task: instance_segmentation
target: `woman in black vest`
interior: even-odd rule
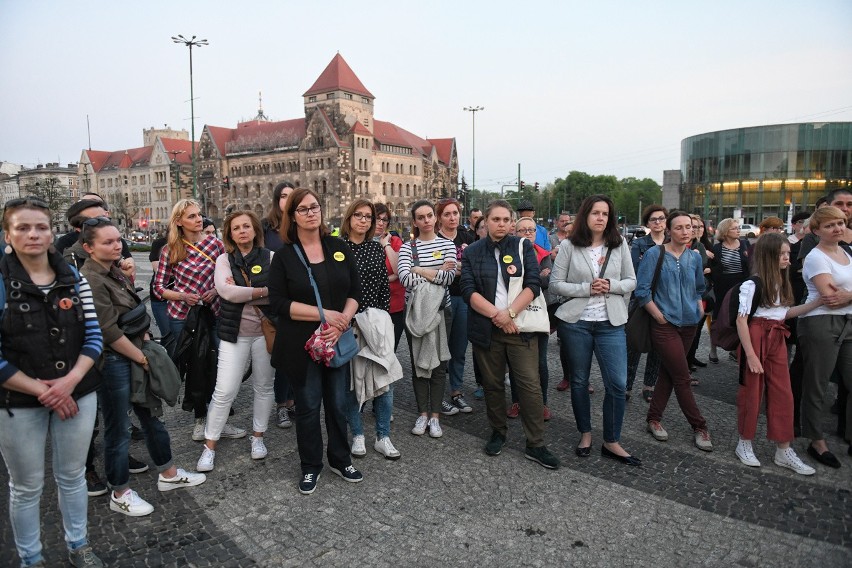
[[[57,486],[69,561],[75,566],[104,566],[87,542],[88,497],[85,476],[85,461],[97,410],[96,390],[100,383],[100,375],[91,369],[103,350],[103,342],[88,282],[72,269],[52,247],[51,219],[47,203],[37,198],[7,200],[4,210],[2,224],[7,252],[0,262],[2,324],[0,328],[0,386],[5,392],[0,393],[0,448],[9,476],[9,514],[16,548],[23,565],[45,565],[40,538],[40,499],[44,483],[46,438],[50,432],[52,453],[52,469]],[[52,558],[51,565],[60,561]]]
[[[216,386],[209,406],[205,432],[205,446],[197,464],[197,471],[210,471],[214,468],[215,448],[227,420],[231,406],[239,391],[245,369],[251,362],[254,399],[253,434],[251,438],[251,459],[264,459],[267,453],[263,438],[274,401],[273,394],[274,374],[261,325],[267,309],[269,292],[267,286],[272,252],[265,248],[260,220],[252,211],[237,211],[228,215],[223,224],[223,240],[226,253],[216,258],[215,285],[220,298],[221,309],[218,330],[220,340]]]

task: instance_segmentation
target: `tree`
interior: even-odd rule
[[[641,208],[654,203],[662,203],[661,187],[655,180],[648,178],[640,179],[629,177],[621,180],[619,190],[613,198],[616,210],[618,215],[624,215],[629,223],[641,224]]]
[[[121,225],[123,221],[123,230],[126,235],[134,228],[134,221],[137,216],[143,209],[143,200],[135,193],[128,196],[123,195],[121,190],[110,195],[111,198],[109,207],[112,219]]]
[[[26,184],[21,192],[23,196],[34,196],[48,203],[52,224],[57,227],[64,222],[64,215],[71,201],[69,188],[61,183],[57,177],[53,176],[49,176],[37,180],[37,181]]]

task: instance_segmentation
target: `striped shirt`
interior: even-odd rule
[[[453,241],[439,237],[427,242],[417,238],[415,246],[417,254],[418,266],[437,270],[438,272],[433,282],[448,288],[455,278],[455,269],[445,270],[440,269],[446,260],[456,260],[456,248]],[[411,271],[415,266],[412,254],[411,241],[404,243],[399,252],[398,270],[399,280],[406,289],[406,302],[408,300],[410,293],[417,285],[429,281]],[[445,306],[450,307],[450,296],[446,293]]]
[[[739,248],[735,249],[730,249],[722,245],[721,249],[721,253],[722,274],[737,274],[743,272],[743,269],[741,261]]]
[[[161,253],[157,272],[154,277],[153,289],[160,298],[167,287],[176,292],[202,294],[215,288],[215,262],[219,255],[224,254],[224,244],[213,235],[209,235],[193,246],[186,245],[187,257],[176,265],[170,265],[168,247],[164,246]],[[172,319],[185,320],[191,306],[186,302],[169,300],[167,304],[168,317]],[[219,316],[219,300],[218,296],[209,304],[215,315]],[[173,279],[173,285],[167,286]]]

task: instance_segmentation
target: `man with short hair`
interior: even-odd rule
[[[470,212],[468,220],[468,226],[467,231],[473,241],[477,240],[476,239],[476,234],[475,230],[476,222],[483,216],[482,211],[478,208],[472,208]]]
[[[536,235],[535,244],[548,251],[551,251],[551,245],[548,234],[546,229],[536,223]],[[525,218],[523,217],[534,219],[535,208],[531,201],[527,200],[522,200],[518,202],[517,212],[520,218]]]
[[[79,269],[88,256],[82,249],[82,245],[74,246],[79,243],[79,237],[82,226],[86,219],[98,217],[110,217],[106,203],[96,194],[87,192],[81,200],[71,205],[66,213],[66,217],[72,230],[55,241],[54,247]],[[119,267],[126,276],[135,281],[136,266],[127,242],[122,238],[122,259],[119,263]],[[73,247],[74,250],[65,255],[65,250]]]
[[[573,225],[573,218],[567,211],[562,211],[557,218],[556,225],[557,229],[556,232],[549,235],[549,241],[551,245],[551,257],[555,259],[561,241],[571,236]]]

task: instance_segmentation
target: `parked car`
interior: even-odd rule
[[[145,234],[141,232],[135,231],[137,232],[132,232],[130,235],[130,240],[133,242],[147,242],[147,238]]]
[[[749,238],[757,238],[760,234],[760,230],[759,226],[745,223],[740,225],[740,235]]]

